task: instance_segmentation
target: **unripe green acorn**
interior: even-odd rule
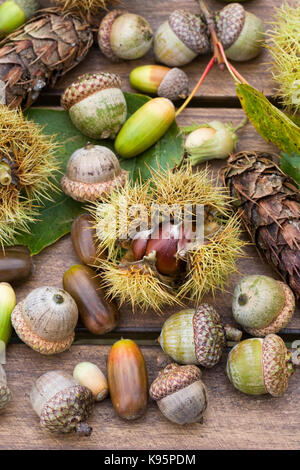
[[[294,314],[295,308],[295,298],[293,292],[285,283],[275,280],[270,277],[261,275],[251,275],[243,278],[235,288],[233,295],[232,309],[235,320],[251,335],[262,337],[272,333],[276,333],[286,326]]]
[[[147,102],[132,115],[125,123],[121,129],[115,141],[115,149],[118,154],[124,158],[133,158],[146,150],[154,144],[164,135],[175,119],[175,108],[172,102],[168,99],[160,97],[161,98],[155,98]]]
[[[131,86],[145,93],[157,94],[159,96],[167,98],[173,101],[186,98],[188,94],[189,83],[187,75],[181,70],[177,68],[173,68],[171,69],[167,67],[158,65],[147,65],[143,66],[139,66],[132,70],[129,78]]]
[[[204,54],[210,51],[210,45],[207,32],[207,27],[200,17],[193,14],[185,10],[174,10],[168,18],[158,29],[154,38],[154,51],[156,59],[160,62],[169,66],[175,67],[184,65],[190,62],[200,54]]]
[[[229,59],[237,61],[247,61],[258,56],[262,49],[263,31],[264,33],[263,22],[257,16],[249,12],[245,11],[244,7],[238,3],[234,3],[226,6],[216,15],[217,34],[225,50],[226,55]]]
[[[126,11],[117,10],[113,10],[104,17],[100,25],[98,33],[98,43],[102,53],[112,61],[117,62],[121,59],[126,60],[132,60],[140,58],[148,52],[151,46],[153,39],[153,33],[149,24],[144,18],[139,15],[130,13]]]
[[[36,0],[5,0],[0,6],[0,38],[5,36],[11,33],[25,23],[28,19],[32,17],[37,10],[39,6],[39,2]]]
[[[14,308],[16,304],[16,297],[15,293],[13,289],[9,284],[5,282],[1,282],[0,285],[0,342],[3,341],[6,345],[10,338],[12,330],[11,319],[11,315]]]
[[[75,127],[81,131],[86,136],[96,139],[115,138],[119,130],[126,119],[127,113],[127,107],[124,95],[120,89],[121,84],[121,80],[118,75],[110,73],[88,73],[81,76],[68,87],[67,87],[62,96],[61,101],[62,107],[69,111],[70,117]]]
[[[188,136],[185,143],[185,149],[188,154],[192,165],[194,165],[213,159],[220,159],[227,158],[234,149],[238,139],[232,127],[219,121],[214,120],[191,132]]]
[[[259,338],[253,338],[245,340],[236,345],[229,353],[226,370],[229,379],[236,389],[244,393],[251,395],[259,395],[268,393],[275,397],[283,395],[288,386],[288,380],[293,371],[291,360],[291,353],[289,353],[282,339],[278,336],[274,334],[270,334],[263,339]]]

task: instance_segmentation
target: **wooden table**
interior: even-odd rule
[[[158,336],[162,323],[173,310],[169,310],[161,317],[149,310],[146,314],[132,313],[129,305],[121,308],[121,321],[117,329],[106,337],[96,338],[84,331],[78,331],[75,343],[69,351],[57,356],[43,357],[17,341],[8,347],[6,371],[13,396],[12,402],[0,419],[0,449],[230,449],[295,449],[299,447],[300,430],[300,416],[297,410],[300,404],[300,397],[297,373],[291,379],[289,389],[283,398],[275,399],[268,396],[248,397],[234,390],[224,373],[226,353],[221,363],[212,369],[204,371],[203,378],[209,392],[209,407],[203,423],[182,427],[169,423],[159,412],[155,403],[149,401],[149,410],[144,418],[128,424],[117,417],[109,399],[97,405],[90,422],[94,429],[91,437],[80,439],[73,435],[55,436],[40,430],[37,417],[29,405],[28,396],[33,381],[44,372],[57,368],[72,372],[74,365],[83,360],[95,361],[104,371],[111,342],[123,336],[136,339],[142,346],[148,368],[150,384],[158,372],[158,358],[161,353],[154,340]],[[185,125],[217,119],[237,123],[244,117],[235,94],[233,81],[229,75],[215,68],[197,94],[191,105],[178,119],[178,123]],[[66,236],[51,247],[46,249],[34,259],[35,271],[30,279],[17,289],[17,299],[22,300],[33,288],[43,285],[62,286],[62,275],[67,268],[78,261],[73,251],[70,238]],[[100,71],[118,72],[122,77],[125,91],[133,91],[128,82],[128,73],[134,66],[153,62],[152,52],[139,61],[116,64],[109,63],[95,46],[84,62],[62,79],[54,90],[47,90],[40,98],[38,105],[59,105],[59,95],[66,85],[83,72]],[[147,2],[128,0],[124,3],[129,10],[144,15],[155,30],[174,8],[185,8],[197,13],[197,4],[192,0],[154,0]],[[268,54],[265,50],[259,58],[237,67],[248,81],[269,96],[274,95],[274,84],[267,69]],[[254,247],[249,246],[245,251],[246,257],[239,260],[238,267],[241,274],[259,273],[277,277],[274,273],[258,256]],[[234,274],[230,277],[226,293],[216,295],[215,300],[208,295],[204,300],[214,304],[225,322],[232,322],[231,307],[232,290],[240,275]],[[277,151],[259,136],[251,125],[247,124],[239,133],[238,150],[249,149]],[[281,0],[255,0],[245,3],[246,8],[259,15],[266,21],[272,21],[273,7],[281,5]],[[208,57],[196,60],[184,68],[191,80],[191,85],[195,84],[203,70]],[[294,339],[300,332],[300,307],[284,333],[287,341]],[[224,2],[212,0],[213,7],[220,8]],[[214,168],[222,168],[223,162],[212,163]],[[50,3],[42,0],[43,7]]]

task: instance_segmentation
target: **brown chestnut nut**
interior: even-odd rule
[[[91,215],[84,213],[77,217],[74,221],[72,225],[71,232],[71,236],[73,247],[79,259],[83,264],[90,265],[95,265],[98,257],[97,254],[97,250],[95,242],[95,230],[93,226],[93,219]]]
[[[0,251],[0,282],[8,282],[14,284],[24,281],[30,276],[33,270],[33,266],[32,259],[30,255],[30,252],[27,247],[23,246],[14,246],[12,247],[6,247]]]
[[[115,305],[112,301],[108,301],[105,297],[105,293],[95,272],[90,267],[78,264],[70,267],[65,273],[63,277],[63,285],[65,290],[72,296],[76,303],[78,308],[80,317],[85,327],[92,333],[98,335],[104,334],[112,330],[116,327],[118,320],[118,311]]]

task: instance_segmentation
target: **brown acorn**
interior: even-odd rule
[[[0,413],[2,412],[9,402],[11,398],[11,393],[7,385],[6,376],[4,369],[0,363]]]
[[[77,256],[83,264],[90,265],[95,265],[98,255],[95,239],[96,234],[93,225],[93,218],[89,213],[84,213],[80,215],[73,221],[71,229],[71,234],[72,244]]]
[[[10,247],[5,247],[5,250],[0,250],[0,282],[8,282],[14,284],[24,281],[32,274],[33,268],[33,264],[31,256],[28,248],[24,246],[14,246]]]

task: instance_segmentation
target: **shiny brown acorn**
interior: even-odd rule
[[[77,256],[82,263],[88,265],[95,265],[97,258],[99,259],[95,242],[95,230],[93,227],[93,220],[92,216],[87,213],[85,213],[78,216],[74,221],[72,225],[71,232],[71,236],[73,247],[75,251]]]
[[[70,267],[65,273],[63,277],[63,284],[64,288],[72,297],[75,301],[78,307],[80,317],[84,325],[92,333],[96,335],[102,335],[114,329],[117,325],[119,314],[114,302],[106,300],[105,292],[102,287],[98,277],[96,277],[96,273],[88,266],[78,264]]]
[[[147,409],[148,393],[148,381],[145,361],[142,353],[139,347],[134,341],[127,339],[122,339],[114,344],[111,349],[108,358],[108,381],[111,399],[116,413],[122,418],[128,420],[134,420],[139,418],[145,414]]]
[[[28,248],[24,246],[15,246],[11,247],[5,247],[5,249],[0,251],[0,282],[8,282],[14,284],[22,282],[28,279],[32,273],[33,269],[33,263]]]

